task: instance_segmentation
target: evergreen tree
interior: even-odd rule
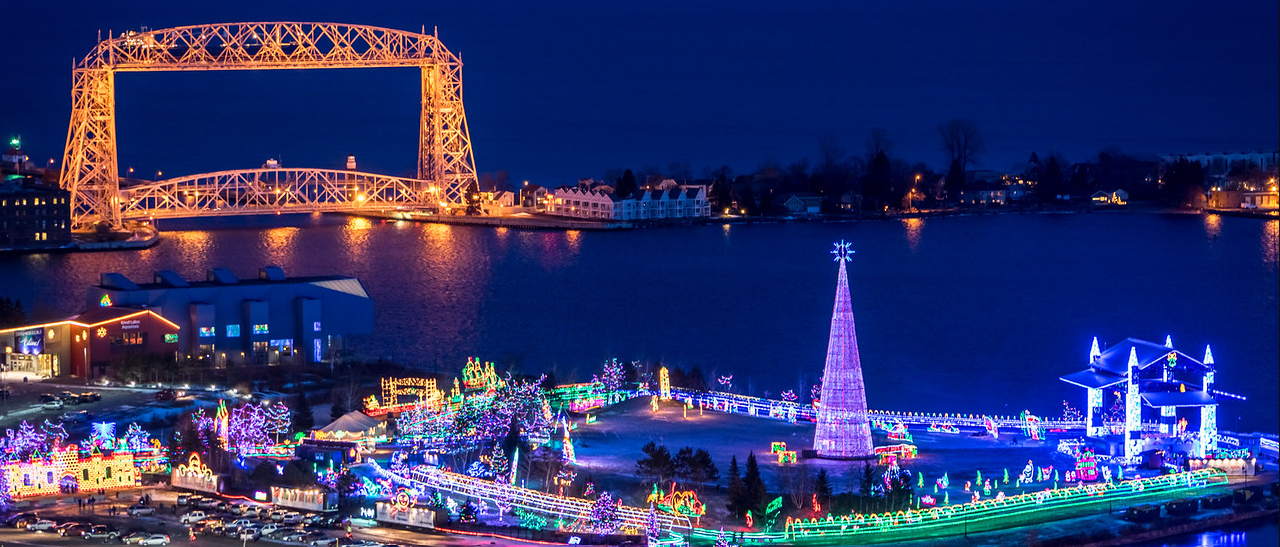
[[[752,450],[749,454],[746,464],[744,476],[745,499],[748,508],[754,509],[758,508],[762,509],[767,496],[767,489],[761,477],[757,461]]]
[[[315,426],[315,422],[311,404],[307,401],[305,393],[300,391],[296,396],[292,406],[290,429],[294,432],[308,432]]]
[[[471,216],[479,215],[481,202],[479,194],[480,190],[476,182],[473,181],[466,187],[463,198],[466,205],[465,214]]]
[[[820,469],[814,481],[814,491],[819,501],[823,506],[827,506],[830,502],[832,491],[828,475],[826,469]]]
[[[630,196],[635,193],[638,189],[636,178],[631,169],[626,169],[622,176],[618,178],[615,184],[615,192],[618,197],[625,198]]]
[[[330,416],[331,420],[336,420],[349,412],[345,404],[344,398],[335,393],[333,397],[333,403],[332,401]]]
[[[1055,156],[1050,156],[1043,173],[1040,178],[1037,184],[1037,194],[1041,201],[1050,202],[1055,201],[1057,195],[1071,193],[1066,180],[1058,162]]]
[[[647,455],[637,461],[637,474],[660,484],[665,484],[667,480],[674,477],[676,473],[676,463],[665,446],[660,446],[651,441],[641,449]]]
[[[958,201],[965,184],[965,169],[958,158],[952,161],[949,171],[945,177],[944,186],[948,201]]]
[[[739,517],[743,515],[747,506],[745,496],[745,487],[740,474],[736,455],[731,457],[728,473],[728,501],[727,508],[732,516]]]

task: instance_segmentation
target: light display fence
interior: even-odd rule
[[[1171,494],[1227,484],[1227,476],[1215,468],[1118,482],[1109,482],[1040,491],[999,498],[991,498],[969,503],[919,510],[910,510],[879,514],[803,519],[788,519],[779,541],[799,541],[844,538],[861,535],[891,532],[922,533],[931,529],[966,524],[976,530],[986,521],[1033,517],[1035,513],[1069,510],[1075,507],[1103,502],[1118,504],[1135,503],[1145,498],[1166,497]]]
[[[503,483],[498,483],[427,467],[420,467],[410,471],[411,479],[432,488],[448,491],[463,496],[503,503],[526,510],[551,515],[580,518],[590,518],[594,501],[554,495]],[[645,531],[650,514],[649,510],[625,506],[618,507],[617,515],[622,527]],[[691,529],[689,518],[667,514],[658,514],[657,518],[661,529]]]

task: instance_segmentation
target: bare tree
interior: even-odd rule
[[[891,154],[893,147],[893,142],[887,135],[887,131],[882,128],[873,128],[865,143],[868,161],[876,157],[876,155],[882,152],[887,155]]]
[[[952,163],[958,163],[962,170],[967,168],[976,161],[976,157],[984,150],[984,142],[975,122],[967,119],[952,119],[938,128],[945,149],[949,152]]]
[[[819,146],[819,162],[818,171],[825,174],[834,172],[845,158],[846,152],[840,145],[836,136],[829,134],[820,139]]]
[[[778,467],[788,490],[789,499],[797,510],[803,508],[805,503],[809,500],[813,492],[812,478],[814,474],[812,470],[812,466],[807,463],[795,463]]]

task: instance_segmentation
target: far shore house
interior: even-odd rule
[[[519,205],[524,208],[536,211],[544,211],[547,207],[547,197],[548,193],[545,187],[535,184],[526,184],[521,188],[519,197],[520,201]]]
[[[817,194],[809,192],[798,192],[783,195],[780,203],[782,207],[792,214],[817,214],[821,212],[821,208],[825,198]]]
[[[1091,198],[1093,205],[1110,205],[1121,206],[1126,205],[1129,200],[1129,193],[1122,189],[1118,189],[1110,191],[1101,190],[1092,194]]]
[[[619,197],[616,193],[578,187],[564,187],[556,189],[552,194],[546,212],[553,215],[577,218],[608,220],[637,220],[710,217],[710,209],[705,185],[690,185],[663,190],[644,190],[625,198]]]
[[[977,183],[965,188],[961,191],[960,202],[963,205],[1004,205],[1006,201],[1006,188],[1000,185],[992,183]]]

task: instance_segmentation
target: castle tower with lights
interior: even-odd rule
[[[845,263],[851,260],[850,244],[841,240],[832,252],[839,265],[838,281],[824,372],[814,443],[814,448],[820,457],[834,459],[872,458],[874,452],[867,407],[865,388],[858,349]]]

